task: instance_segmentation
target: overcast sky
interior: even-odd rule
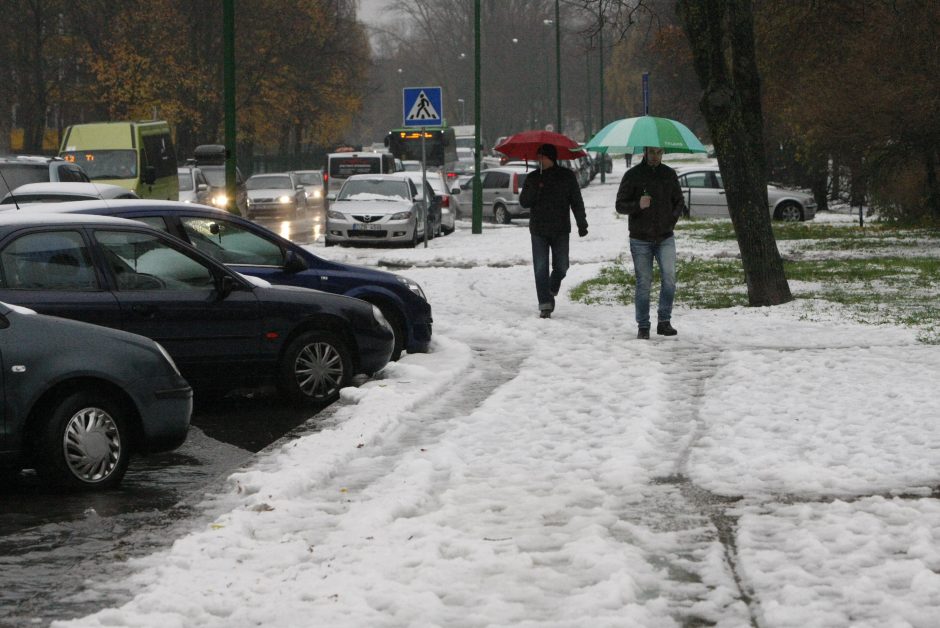
[[[384,20],[385,9],[389,4],[389,0],[359,0],[360,6],[360,10],[359,14],[362,21],[370,25],[375,24]]]

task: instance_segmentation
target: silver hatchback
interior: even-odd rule
[[[414,247],[420,239],[425,238],[425,208],[415,184],[408,178],[391,175],[354,175],[346,179],[338,195],[329,194],[327,198],[330,202],[327,218],[325,245],[378,242],[409,244]]]

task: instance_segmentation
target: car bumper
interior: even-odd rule
[[[138,449],[144,453],[152,453],[177,449],[185,440],[188,432],[193,406],[193,390],[182,377],[167,377],[163,381],[151,382],[147,386],[149,393],[143,396],[144,401],[140,405],[140,410],[142,431]]]
[[[409,313],[409,325],[408,336],[405,343],[405,349],[410,353],[422,353],[427,352],[432,335],[432,326],[433,322],[430,304],[425,301],[417,308],[413,308]]]
[[[411,242],[414,237],[414,232],[417,227],[412,221],[385,221],[373,223],[360,223],[349,221],[341,221],[334,219],[327,220],[326,239],[331,242],[367,242],[371,241],[394,242]]]
[[[815,217],[817,209],[817,205],[804,205],[803,212],[803,216],[804,220],[811,220]]]
[[[394,335],[390,327],[384,326],[364,331],[360,330],[355,334],[358,347],[358,359],[357,372],[371,376],[385,366],[390,360],[394,346]]]
[[[278,203],[267,204],[261,203],[251,203],[247,209],[248,218],[260,216],[292,216],[297,213],[297,205],[293,203],[284,204]]]
[[[530,215],[530,210],[521,206],[517,201],[511,201],[509,202],[505,202],[503,203],[506,207],[510,215],[515,218],[528,218]]]

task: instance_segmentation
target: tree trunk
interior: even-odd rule
[[[792,298],[772,230],[767,197],[767,179],[763,140],[763,123],[760,100],[760,86],[754,47],[753,17],[751,0],[678,0],[676,9],[692,48],[694,65],[704,92],[700,105],[714,142],[724,183],[729,209],[741,254],[750,306],[781,305]]]
[[[925,161],[928,207],[934,220],[940,220],[940,183],[938,183],[937,170],[937,151],[934,145],[930,145],[925,148]]]

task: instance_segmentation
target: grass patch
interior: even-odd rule
[[[816,318],[827,309],[841,317],[872,325],[890,324],[917,329],[920,342],[940,345],[940,232],[924,229],[903,229],[882,225],[864,228],[826,224],[782,223],[773,226],[779,240],[808,240],[816,250],[857,250],[861,254],[850,258],[784,260],[784,268],[794,297],[803,303],[807,320]],[[734,257],[682,259],[676,262],[678,289],[676,303],[694,308],[717,309],[747,305],[747,293],[741,261]],[[622,256],[616,262],[603,269],[598,276],[577,286],[571,293],[572,298],[583,303],[631,305],[636,284],[627,256]],[[677,228],[693,245],[686,248],[693,250],[695,241],[735,240],[730,221],[683,221]],[[926,251],[918,256],[903,256],[890,253],[916,246]],[[653,277],[654,308],[659,277],[657,269]]]

